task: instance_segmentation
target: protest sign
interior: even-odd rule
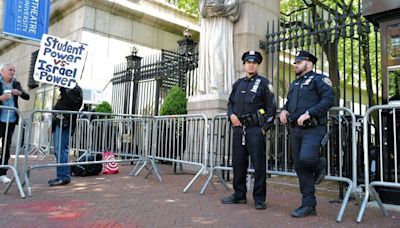
[[[44,34],[42,38],[40,47],[35,66],[34,75],[34,80],[41,82],[55,85],[68,88],[74,88],[76,84],[81,78],[88,51],[88,45],[76,42],[45,34]]]

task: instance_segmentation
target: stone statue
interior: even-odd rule
[[[203,94],[222,93],[229,94],[235,79],[233,41],[233,30],[234,24],[239,18],[239,0],[199,0],[199,9],[201,17],[200,49],[199,58],[199,69],[200,73],[199,78],[199,93]]]

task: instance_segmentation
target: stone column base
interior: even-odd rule
[[[229,95],[228,94],[224,94],[218,93],[220,94],[206,94],[193,96],[189,97],[188,102],[187,111],[188,109],[188,114],[205,114],[208,118],[212,118],[214,116],[219,113],[227,113],[227,105],[229,97]]]

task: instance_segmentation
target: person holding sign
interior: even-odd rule
[[[50,84],[71,89],[75,87],[76,83],[80,80],[84,67],[88,51],[88,45],[54,36],[46,34],[44,34],[42,39],[35,66],[34,75],[34,79],[39,82]]]
[[[69,114],[54,113],[52,123],[52,128],[54,148],[56,157],[58,163],[69,163],[69,140],[71,135],[73,135],[75,129],[77,116],[75,115],[70,116]],[[82,105],[83,101],[83,93],[81,89],[77,83],[73,89],[69,89],[64,87],[59,87],[60,95],[53,109],[53,110],[68,111],[79,111]],[[57,166],[56,178],[48,181],[48,185],[52,186],[65,185],[70,183],[71,176],[70,167],[68,166]]]
[[[15,69],[14,65],[10,63],[5,63],[7,64],[2,64],[0,68],[1,74],[0,80],[1,84],[0,89],[0,105],[18,108],[18,97],[21,97],[22,99],[29,100],[30,96],[22,88],[20,82],[17,81],[14,76],[15,74]],[[8,165],[8,161],[10,157],[10,148],[12,136],[19,117],[13,110],[9,109],[0,109],[0,136],[2,139],[2,148],[0,152],[1,159],[0,162],[1,165]],[[0,183],[7,183],[12,180],[6,176],[7,169],[0,168]]]
[[[63,111],[79,111],[83,102],[83,97],[82,90],[79,86],[78,83],[82,75],[88,51],[88,45],[54,36],[47,34],[43,34],[40,47],[34,70],[34,79],[39,82],[55,85],[57,87],[59,87],[60,95],[53,109]],[[69,141],[70,137],[74,132],[76,124],[76,114],[69,114],[61,113],[54,113],[52,121],[52,128],[54,148],[57,161],[61,165],[69,162]],[[65,185],[70,183],[70,167],[67,165],[57,166],[56,178],[48,181],[49,186]]]

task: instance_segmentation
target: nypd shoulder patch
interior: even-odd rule
[[[332,87],[332,83],[330,79],[327,77],[323,77],[322,80],[324,83],[331,87]]]
[[[273,92],[274,94],[274,89],[272,83],[268,83],[268,88],[272,94]]]

